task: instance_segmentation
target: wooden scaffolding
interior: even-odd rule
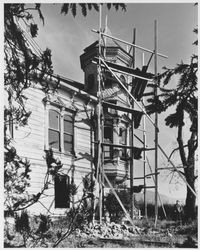
[[[130,222],[133,224],[134,210],[134,179],[143,179],[145,214],[146,219],[147,216],[146,188],[153,188],[146,185],[146,179],[149,175],[146,175],[146,151],[151,149],[147,148],[146,141],[146,128],[145,121],[147,118],[155,129],[155,146],[153,149],[155,152],[155,170],[150,174],[154,176],[155,185],[152,187],[155,188],[155,226],[157,222],[158,212],[158,131],[158,115],[156,112],[154,122],[152,119],[147,113],[145,109],[145,101],[143,97],[144,91],[148,83],[150,82],[154,84],[154,95],[157,96],[157,86],[158,84],[156,80],[157,72],[157,56],[165,58],[168,57],[157,52],[157,22],[154,23],[155,40],[154,42],[155,46],[153,51],[136,45],[136,29],[134,29],[133,36],[133,44],[107,34],[101,29],[102,8],[100,3],[99,20],[99,30],[91,30],[98,35],[99,40],[98,45],[98,57],[92,62],[97,64],[98,80],[98,89],[97,96],[98,100],[97,109],[98,110],[97,115],[98,125],[97,129],[98,133],[98,149],[97,168],[99,187],[99,209],[100,223],[102,223],[102,212],[104,179],[106,181],[113,192]],[[103,109],[100,107],[106,107],[104,106],[123,111],[129,114],[131,124],[130,145],[122,145],[112,144],[112,147],[117,148],[122,148],[130,149],[130,197],[131,209],[130,216],[124,207],[107,176],[104,171],[103,146],[110,146],[110,143],[105,143],[103,140],[103,122],[101,118]],[[130,102],[130,108],[120,106],[104,100],[101,95],[103,83],[102,74],[102,69],[110,71],[111,76],[115,78],[120,87],[128,95]],[[125,52],[133,58],[130,67],[126,67],[107,61],[105,57],[105,38],[114,41],[123,51],[124,49],[116,42],[119,42],[129,46],[129,52]],[[143,66],[142,71],[138,72],[135,68],[135,50],[138,49],[151,54],[148,64],[145,66],[143,61]],[[138,159],[138,151],[143,153],[142,159],[143,161],[143,168],[144,176],[142,177],[134,178],[134,161]],[[131,76],[136,83],[131,91],[125,85],[116,73],[122,73],[125,75]],[[143,121],[142,136],[142,140],[135,135],[134,130],[139,128],[141,118]],[[147,72],[149,64],[154,55],[154,75],[150,76]],[[143,148],[138,148],[134,146],[134,142],[135,138],[140,140],[143,144]],[[136,105],[139,110],[135,110]]]

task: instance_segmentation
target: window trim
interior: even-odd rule
[[[52,146],[52,150],[58,151],[61,152],[61,115],[59,111],[54,109],[50,108],[48,112],[48,120],[50,117],[50,111],[56,111],[54,112],[58,113],[58,130],[54,129],[55,128],[50,128],[50,122],[49,120],[48,127],[48,141],[49,139],[49,131],[53,131],[58,132],[59,136],[59,143],[58,141],[59,145],[57,150],[57,148],[53,148]],[[48,146],[50,147],[50,142],[47,144],[49,144]]]
[[[112,160],[114,155],[112,144],[113,144],[113,138],[114,140],[113,135],[113,126],[111,125],[106,124],[105,126],[104,124],[104,142],[106,142],[105,133],[105,128],[107,128],[111,129],[111,139],[110,141],[111,145],[109,146],[104,146],[103,149],[103,153],[104,159],[105,161]],[[107,157],[105,157],[105,153],[106,153],[108,154],[109,152],[109,156]],[[106,150],[106,152],[104,148],[107,147],[110,149],[108,150]]]
[[[47,129],[45,128],[46,132],[47,130],[46,137],[47,137],[45,141],[46,141],[45,148],[50,148],[49,141],[49,130],[51,129],[49,125],[49,120],[50,110],[54,110],[54,111],[58,112],[59,116],[59,124],[60,128],[59,141],[59,149],[53,148],[51,149],[55,152],[64,154],[69,155],[74,155],[75,153],[75,148],[74,150],[75,142],[75,138],[74,140],[75,134],[75,126],[74,128],[75,116],[76,112],[74,110],[66,108],[67,107],[58,107],[57,103],[50,103],[49,101],[48,106],[47,110],[46,108],[47,113],[46,111],[47,120],[46,118],[47,125]],[[72,118],[72,125],[73,129],[72,140],[72,148],[71,152],[64,149],[64,116],[66,115],[70,115]],[[57,131],[56,129],[55,131]]]
[[[122,122],[119,124],[119,126],[119,144],[123,145],[127,145],[128,141],[128,128],[126,123]],[[119,151],[121,151],[120,154],[120,159],[122,160],[126,160],[128,154],[127,149],[128,148],[123,148]],[[121,143],[123,142],[121,141],[120,140],[122,137],[122,135],[120,135],[121,132],[120,131],[121,129],[123,134],[124,131],[125,133],[125,142]],[[123,150],[125,155],[124,157],[123,155]]]
[[[63,149],[64,153],[69,153],[74,154],[74,143],[75,129],[74,122],[75,124],[74,114],[73,114],[69,112],[64,112],[63,117]],[[66,133],[64,129],[65,115],[70,116],[72,119],[72,132],[71,134],[67,132]],[[64,140],[64,136],[65,134],[68,135],[72,136],[72,149],[70,153],[70,151],[66,151],[65,149]]]

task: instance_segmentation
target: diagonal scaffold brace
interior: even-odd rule
[[[143,108],[134,97],[131,93],[125,86],[120,79],[114,72],[107,64],[104,60],[103,58],[99,57],[101,61],[113,75],[119,83],[121,86],[128,94],[134,101],[136,104],[140,109],[146,116],[153,125],[157,130],[158,132],[159,130],[157,126],[156,126],[154,122],[151,118]]]
[[[127,211],[124,206],[116,192],[109,180],[105,173],[103,173],[103,175],[108,184],[112,191],[119,203],[125,214],[127,218],[130,222],[138,234],[140,235],[140,233],[138,229],[135,225],[132,219]]]

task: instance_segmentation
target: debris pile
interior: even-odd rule
[[[113,222],[109,223],[105,223],[100,225],[101,224],[95,224],[91,226],[90,227],[86,226],[81,230],[77,231],[77,236],[81,237],[82,238],[88,238],[88,237],[92,238],[119,239],[128,239],[134,235],[138,235],[139,229],[138,227],[134,226],[128,226],[124,224],[121,225]]]

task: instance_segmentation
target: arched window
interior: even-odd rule
[[[121,82],[125,84],[126,80],[124,76],[122,75],[120,75],[120,80],[123,81]]]
[[[64,115],[64,150],[69,152],[73,152],[74,131],[73,126],[73,117],[69,115]]]
[[[127,87],[128,87],[126,80],[127,79],[123,76],[125,75],[120,75],[120,79],[123,84]]]
[[[60,149],[60,116],[58,112],[54,110],[49,110],[49,146],[53,149],[61,150]]]

